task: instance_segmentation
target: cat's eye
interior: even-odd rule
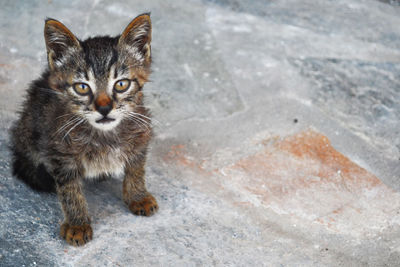
[[[119,93],[125,92],[129,87],[131,82],[131,81],[127,79],[122,79],[124,80],[120,80],[116,82],[114,86],[114,90]]]
[[[88,85],[84,83],[75,83],[73,86],[73,88],[77,94],[82,95],[88,95],[90,92],[91,91],[89,85]]]

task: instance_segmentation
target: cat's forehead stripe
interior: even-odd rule
[[[109,80],[112,76],[114,79],[117,77],[115,69],[115,65],[112,65],[110,68],[108,78],[109,76]]]
[[[92,90],[92,91],[94,94],[97,90],[96,84],[96,80],[93,72],[92,69],[90,69],[85,73],[87,76],[87,82]]]
[[[115,80],[118,76],[118,73],[116,69],[116,67],[117,66],[113,65],[113,77]]]
[[[88,39],[81,43],[83,49],[85,61],[88,67],[92,68],[95,77],[103,77],[109,72],[110,68],[118,59],[118,52],[116,49],[116,44],[119,38],[99,37],[94,37]]]
[[[86,73],[88,77],[88,81],[95,81],[94,73],[93,73],[92,69],[89,69],[87,73]]]
[[[113,49],[111,54],[109,55],[108,60],[107,67],[108,65],[108,70],[110,71],[111,69],[115,64],[118,60],[118,54],[117,50]]]

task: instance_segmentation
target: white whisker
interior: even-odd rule
[[[149,120],[152,122],[154,122],[159,125],[161,125],[161,123],[157,120],[153,118],[151,118],[142,114],[138,113],[135,113],[135,115],[137,115]]]
[[[149,130],[150,130],[150,128],[147,123],[144,122],[137,117],[133,115],[129,115],[127,116],[141,126],[143,126]]]
[[[79,125],[83,123],[85,120],[86,119],[81,118],[78,122],[74,123],[76,124],[68,130],[62,139],[63,141],[67,135],[75,128]]]
[[[150,119],[148,118],[145,119],[137,115],[139,115],[138,113],[130,112],[129,111],[129,115],[133,117],[134,117],[142,122],[147,125],[150,125],[151,123]]]
[[[55,118],[58,119],[62,117],[64,117],[70,115],[75,115],[72,113],[68,113],[57,117]]]
[[[80,120],[80,118],[76,116],[74,116],[74,117],[70,119],[54,133],[56,134],[60,133],[64,130],[69,126],[72,124],[73,124],[79,120]]]
[[[129,118],[130,118],[134,121],[140,125],[146,127],[149,131],[150,129],[149,125],[150,127],[151,123],[139,117],[134,113],[128,112],[127,114]]]

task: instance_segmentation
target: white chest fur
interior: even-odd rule
[[[119,149],[114,149],[103,155],[91,158],[83,157],[82,162],[84,169],[84,174],[85,178],[96,178],[102,175],[108,175],[116,177],[121,175],[124,173],[125,163]]]

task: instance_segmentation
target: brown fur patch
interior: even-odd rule
[[[67,223],[65,223],[61,225],[60,230],[60,236],[67,241],[70,245],[77,246],[81,246],[92,240],[93,232],[91,227],[89,224],[79,225],[70,225]]]
[[[149,79],[150,71],[142,68],[132,67],[134,68],[130,68],[130,77],[131,79],[135,79],[136,78],[138,80],[140,87],[143,87],[145,83],[149,81]]]
[[[96,100],[96,102],[95,100],[97,106],[106,106],[110,105],[111,101],[111,98],[105,93],[100,93]]]
[[[134,213],[136,215],[149,216],[153,215],[158,209],[158,205],[156,200],[152,195],[148,195],[139,201],[133,201],[129,204],[129,208],[133,214]]]

